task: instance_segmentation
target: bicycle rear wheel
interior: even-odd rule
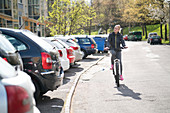
[[[120,64],[116,63],[116,73],[115,78],[117,86],[118,87],[120,86],[119,79],[119,75],[120,77],[119,72],[119,65]]]

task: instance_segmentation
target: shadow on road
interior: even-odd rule
[[[126,97],[130,97],[137,100],[141,100],[140,96],[141,94],[142,93],[137,93],[133,91],[133,90],[128,88],[126,85],[123,84],[122,83],[118,89],[117,87],[118,91],[122,92],[115,95],[121,95]]]
[[[100,58],[88,58],[88,57],[84,59],[78,62],[93,62],[98,60]]]
[[[68,70],[64,72],[64,74],[63,85],[68,84],[66,83],[70,82],[70,78],[69,77],[77,75],[76,74],[76,72],[80,72],[84,70],[84,68],[78,67],[73,67]]]
[[[64,101],[62,99],[56,98],[52,98],[51,100],[51,98],[47,96],[43,96],[41,100],[38,100],[37,105],[37,106],[41,113],[60,113],[64,104]]]

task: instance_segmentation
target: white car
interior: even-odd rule
[[[73,47],[75,57],[75,61],[77,61],[82,60],[83,56],[83,54],[81,50],[79,45],[75,42],[72,40],[70,36],[65,36],[67,37],[54,37],[57,39],[61,40],[71,47],[72,49]]]
[[[65,47],[58,42],[59,41],[53,38],[47,37],[49,38],[43,38],[43,39],[57,49],[59,53],[59,59],[61,63],[61,65],[64,71],[68,70],[70,67],[70,63],[68,58],[67,57],[67,51]]]
[[[30,76],[25,73],[25,72],[17,70],[3,59],[0,56],[0,113],[41,113],[35,105],[35,100],[33,95],[35,91],[35,88],[31,80]]]

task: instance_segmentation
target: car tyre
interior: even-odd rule
[[[37,102],[39,99],[41,99],[41,98],[43,94],[40,92],[40,88],[36,80],[33,80],[33,81],[35,88],[34,97]]]
[[[85,50],[82,50],[83,55],[83,59],[85,59],[87,56],[87,54]]]

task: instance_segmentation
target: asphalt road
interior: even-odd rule
[[[126,42],[129,48],[122,51],[123,57],[123,74],[125,80],[121,82],[121,87],[117,88],[113,78],[112,73],[109,69],[110,67],[110,56],[107,56],[101,61],[84,74],[81,77],[75,92],[72,102],[72,110],[71,108],[72,113],[170,113],[170,53],[170,45],[153,45],[151,46],[145,42],[141,42]]]

